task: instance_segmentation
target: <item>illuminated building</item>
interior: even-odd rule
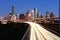
[[[11,21],[17,22],[16,21],[16,15],[12,15]]]
[[[29,10],[27,10],[26,13],[25,17],[26,21],[31,20],[32,16],[31,18],[31,12],[30,14]]]
[[[34,18],[34,10],[31,10],[31,14],[33,20]]]

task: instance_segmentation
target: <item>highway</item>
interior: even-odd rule
[[[23,40],[60,40],[60,37],[59,37],[56,35],[45,29],[38,24],[37,23],[29,22],[25,22],[31,25],[30,26],[29,32],[28,30],[22,39]]]
[[[42,26],[38,24],[33,22],[29,22],[19,23],[10,23],[10,22],[6,24],[0,24],[0,40],[60,40],[60,37],[47,30],[47,29]]]

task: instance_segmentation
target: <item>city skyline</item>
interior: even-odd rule
[[[15,9],[15,13],[20,14],[21,13],[25,13],[27,11],[25,10],[30,10],[30,11],[34,9],[35,8],[37,8],[37,12],[38,10],[44,17],[46,15],[46,11],[48,11],[50,14],[51,12],[55,13],[56,16],[59,16],[59,0],[32,0],[34,1],[30,0],[15,0],[17,1],[13,0],[0,0],[0,6],[1,4],[0,9],[0,16],[7,16],[10,12],[11,14],[11,9],[12,5],[13,5]]]

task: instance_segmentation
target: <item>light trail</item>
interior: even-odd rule
[[[29,30],[31,31],[30,34],[30,39],[28,40],[60,40],[60,37],[59,37],[56,35],[50,32],[39,25],[39,24],[31,22],[25,22],[29,24],[30,24],[31,29]],[[27,35],[27,34],[26,33],[26,35]]]

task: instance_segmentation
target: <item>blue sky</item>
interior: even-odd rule
[[[0,0],[0,16],[7,16],[9,12],[10,14],[11,10],[11,6],[14,5],[15,9],[15,13],[20,14],[21,13],[25,13],[27,11],[25,10],[30,10],[30,12],[33,8],[37,8],[38,11],[44,16],[45,16],[46,11],[51,12],[49,13],[54,12],[56,16],[59,16],[59,0]]]

